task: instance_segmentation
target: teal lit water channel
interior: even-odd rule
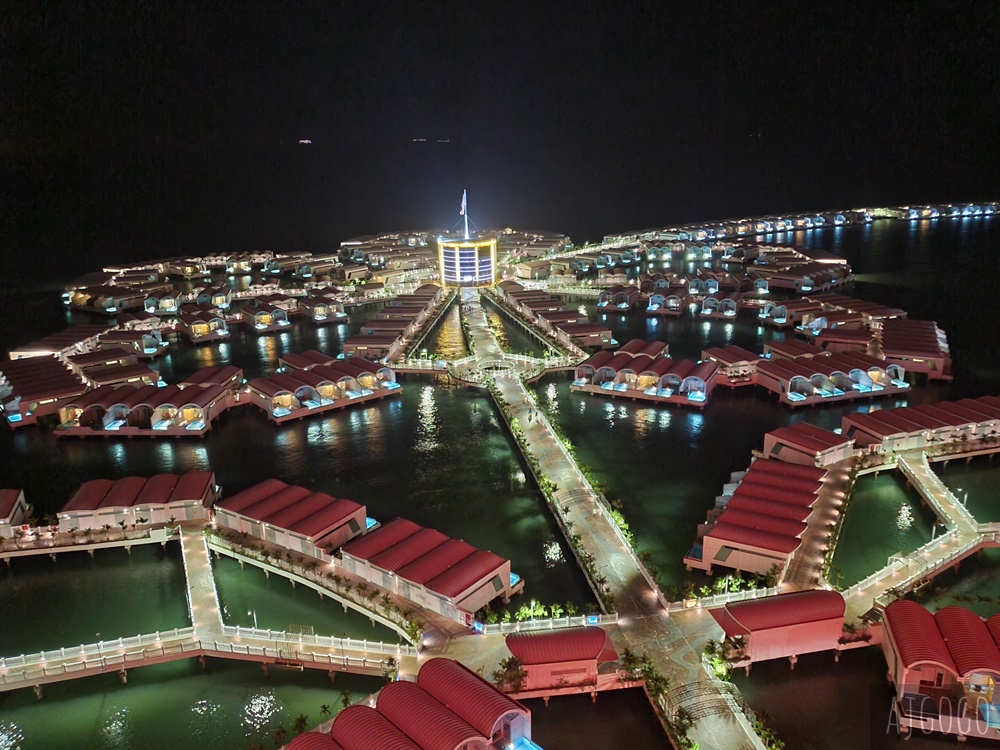
[[[403,394],[357,409],[277,428],[252,407],[230,411],[204,440],[55,440],[48,429],[0,430],[0,486],[23,487],[40,515],[52,513],[86,480],[211,467],[227,495],[271,476],[360,501],[382,522],[399,514],[508,557],[527,582],[526,598],[592,603],[581,574],[565,561],[566,549],[486,395],[448,387],[423,376],[402,376]],[[542,400],[625,515],[662,574],[665,587],[680,587],[686,578],[679,562],[731,471],[744,469],[765,431],[800,419],[835,428],[844,412],[870,408],[869,402],[792,411],[752,388],[716,391],[703,411],[570,394],[568,375],[553,375],[535,384]],[[340,675],[332,687],[324,674],[274,672],[265,680],[258,667],[210,661],[204,673],[194,661],[131,671],[126,687],[114,675],[47,687],[43,702],[28,691],[0,694],[0,748],[238,748],[264,741],[302,712],[318,722],[320,705],[337,705],[342,688],[365,695],[379,683]],[[948,332],[958,374],[955,386],[916,387],[907,397],[872,401],[876,409],[1000,391],[1000,350],[981,345],[981,315],[987,304],[981,273],[1000,247],[995,220],[925,226],[885,223],[788,238],[846,254],[860,278],[852,293],[909,310],[913,317],[936,319]],[[64,645],[98,632],[127,634],[187,624],[175,550],[100,553],[93,560],[16,562],[2,577],[5,652]],[[836,672],[823,655],[812,674],[805,659],[791,676],[785,662],[755,667],[745,687],[752,704],[768,707],[789,748],[892,746],[840,725],[838,707],[867,685],[882,700],[885,668],[877,651],[846,655]],[[224,560],[216,564],[229,621],[249,625],[255,610],[261,626],[313,625],[317,631],[373,633],[370,622],[342,619],[340,608],[274,578],[260,585],[258,573]],[[344,339],[379,307],[352,310],[349,326],[315,328],[302,320],[278,336],[255,337],[240,329],[222,346],[192,347],[182,343],[157,366],[169,382],[206,364],[237,363],[251,377],[275,371],[280,354],[310,348],[337,353]],[[601,697],[595,706],[554,702],[535,711],[536,734],[547,749],[618,746],[663,748],[660,735],[625,734],[651,715],[645,701],[614,703]],[[871,493],[890,500],[852,503],[841,539],[865,558],[839,566],[859,579],[904,547],[930,537],[929,520],[916,504],[907,538],[890,531],[901,507],[914,501],[885,474]],[[682,318],[649,323],[641,312],[607,319],[617,339],[660,338],[670,343],[672,356],[698,358],[703,348],[731,343],[757,350],[776,332],[758,327],[752,316],[724,322]],[[87,319],[61,309],[57,288],[24,280],[7,307],[18,311],[18,326],[0,322],[0,342],[10,348]],[[976,592],[963,582],[996,580],[997,561],[991,554],[964,564],[954,581],[940,577],[942,603]],[[429,352],[455,358],[466,353],[454,306],[424,343]],[[960,465],[950,465],[944,481],[969,490],[969,507],[978,514],[973,478],[958,477]],[[500,320],[515,352],[535,345],[514,326]],[[817,743],[822,726],[845,742]],[[597,316],[593,298],[571,300]],[[942,288],[968,290],[956,296],[934,293]],[[787,696],[809,697],[805,707]]]

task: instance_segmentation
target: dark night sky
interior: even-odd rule
[[[357,233],[415,226],[451,226],[465,186],[478,224],[559,229],[582,241],[627,228],[747,213],[922,201],[1000,198],[1000,103],[1000,3],[654,2],[368,2],[20,3],[9,6],[0,29],[0,150],[4,172],[0,216],[5,244],[49,263],[69,256],[85,270],[99,260],[259,247],[321,249]]]

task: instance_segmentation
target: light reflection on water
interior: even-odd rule
[[[243,723],[246,737],[253,736],[258,730],[267,725],[270,719],[281,710],[281,706],[271,689],[261,689],[254,692],[245,703],[243,709]]]
[[[118,748],[124,749],[134,747],[135,734],[128,708],[124,707],[116,710],[107,717],[102,724],[100,732],[102,747],[112,750]]]
[[[435,399],[435,389],[431,386],[424,386],[421,390],[420,401],[418,407],[418,438],[413,446],[421,453],[430,453],[439,447],[438,437],[437,410]]]
[[[7,720],[0,720],[0,750],[22,750],[25,746],[23,745],[25,737],[19,726],[15,723]]]

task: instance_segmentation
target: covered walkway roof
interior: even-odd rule
[[[757,600],[729,603],[722,607],[710,611],[713,617],[724,629],[728,637],[746,636],[755,632],[799,624],[842,618],[845,612],[845,601],[839,592],[822,589],[781,594]]]
[[[618,655],[607,634],[602,628],[594,626],[546,631],[527,631],[508,634],[506,638],[506,646],[524,666],[588,660],[595,660],[600,663],[618,660]]]

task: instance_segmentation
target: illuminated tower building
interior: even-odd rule
[[[464,237],[456,239],[438,238],[440,276],[442,284],[447,287],[458,287],[491,286],[496,282],[497,238],[482,238],[470,236],[466,194],[464,190],[460,213],[464,218]]]

